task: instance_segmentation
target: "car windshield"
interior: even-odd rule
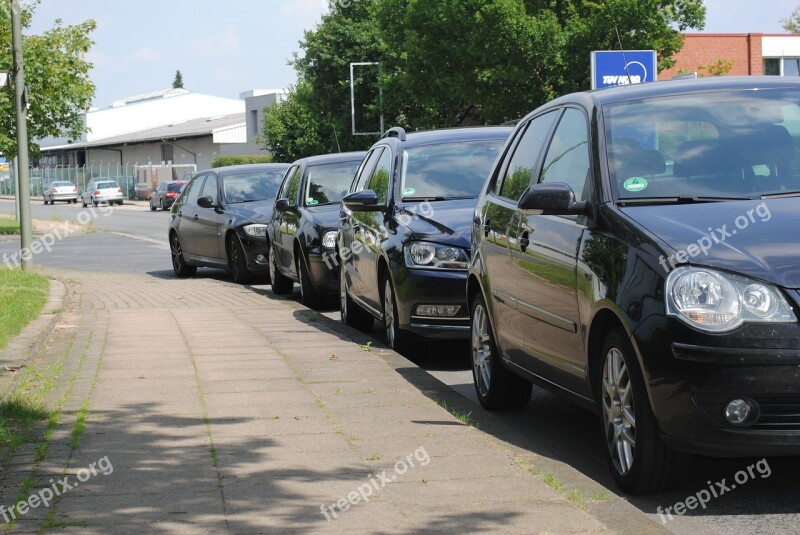
[[[169,192],[173,192],[177,193],[180,192],[184,183],[171,183],[167,185],[167,191]]]
[[[407,149],[403,154],[401,181],[402,198],[407,200],[422,199],[434,199],[439,200],[459,198],[474,198],[478,196],[485,182],[491,168],[505,140],[497,139],[483,140],[420,146]]]
[[[266,171],[262,171],[228,175],[223,178],[223,186],[224,198],[226,202],[231,204],[257,201],[275,199],[277,195],[279,187],[285,172],[284,170],[270,170]]]
[[[718,200],[752,198],[772,195],[789,194],[800,191],[800,163],[797,157],[797,148],[800,143],[800,91],[796,89],[767,89],[700,93],[647,99],[606,105],[603,110],[607,155],[612,188],[617,199],[629,202],[679,202],[708,199]]]
[[[101,189],[118,189],[119,187],[117,183],[113,182],[102,182],[98,184],[96,189],[100,190]]]
[[[361,160],[309,166],[308,179],[306,184],[305,201],[305,206],[312,206],[339,203],[348,191]]]

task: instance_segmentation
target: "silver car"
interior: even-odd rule
[[[122,188],[115,181],[108,179],[98,179],[89,183],[83,193],[81,198],[83,207],[87,207],[88,203],[96,206],[100,203],[105,203],[110,206],[115,203],[119,205],[123,205],[124,199]]]
[[[45,205],[53,205],[57,201],[63,201],[67,203],[78,203],[78,191],[77,187],[74,183],[67,181],[56,181],[46,186],[43,190],[43,201]]]

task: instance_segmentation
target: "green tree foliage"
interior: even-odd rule
[[[625,49],[656,49],[661,69],[674,65],[673,56],[683,45],[681,30],[703,27],[706,12],[700,0],[373,0],[347,3],[331,2],[330,10],[318,27],[306,33],[301,45],[304,53],[293,60],[299,80],[285,102],[266,111],[262,144],[274,152],[278,159],[290,159],[320,153],[367,148],[376,138],[351,136],[349,62],[380,62],[384,94],[383,109],[387,127],[399,125],[411,130],[496,123],[518,118],[557,95],[587,89],[590,85],[590,51],[619,48],[619,40]],[[361,80],[357,79],[357,108],[367,115],[377,115],[378,101]]]
[[[180,70],[177,70],[173,81],[172,85],[173,89],[184,88],[183,76]]]
[[[797,34],[800,33],[800,7],[796,7],[789,17],[789,18],[781,20],[783,29],[789,32]]]
[[[61,20],[56,20],[54,27],[40,35],[25,35],[25,29],[29,27],[34,3],[26,2],[21,15],[23,28],[23,57],[25,65],[25,79],[28,90],[28,133],[31,140],[54,136],[64,136],[75,139],[82,135],[84,126],[81,114],[90,107],[95,87],[87,74],[93,65],[84,58],[93,44],[90,35],[96,25],[92,19],[76,25],[64,25]],[[0,90],[0,150],[6,157],[13,158],[16,153],[16,134],[13,87]],[[0,4],[0,69],[13,71],[13,63],[10,9],[6,0]],[[38,155],[38,145],[31,143],[30,150],[33,156]]]
[[[269,155],[231,155],[229,156],[220,156],[216,157],[212,160],[211,167],[214,168],[225,167],[238,165],[271,163],[273,158]]]

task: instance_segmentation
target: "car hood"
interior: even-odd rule
[[[329,229],[338,229],[341,204],[339,202],[334,204],[320,206],[306,207],[307,212],[311,216],[313,224],[318,228]]]
[[[226,206],[226,214],[233,217],[237,221],[236,224],[255,223],[268,224],[273,213],[275,200],[268,200],[243,203],[230,204]]]
[[[674,250],[667,252],[666,257],[684,251],[690,264],[718,268],[742,274],[793,289],[800,289],[800,240],[797,233],[800,228],[800,198],[690,204],[623,207],[621,211]],[[670,265],[668,260],[661,265],[666,267]],[[673,255],[673,263],[679,263]]]
[[[413,239],[431,241],[470,249],[471,245],[472,220],[477,203],[477,199],[422,202],[405,203],[397,207],[395,213],[395,220],[401,225],[406,227],[413,235]]]

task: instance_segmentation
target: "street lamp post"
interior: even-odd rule
[[[17,196],[19,200],[19,216],[21,240],[21,264],[23,272],[29,270],[34,266],[31,252],[32,228],[30,208],[30,190],[27,121],[27,92],[25,84],[21,26],[21,16],[19,0],[11,0],[12,39],[14,64],[14,85],[16,118],[17,150]]]

